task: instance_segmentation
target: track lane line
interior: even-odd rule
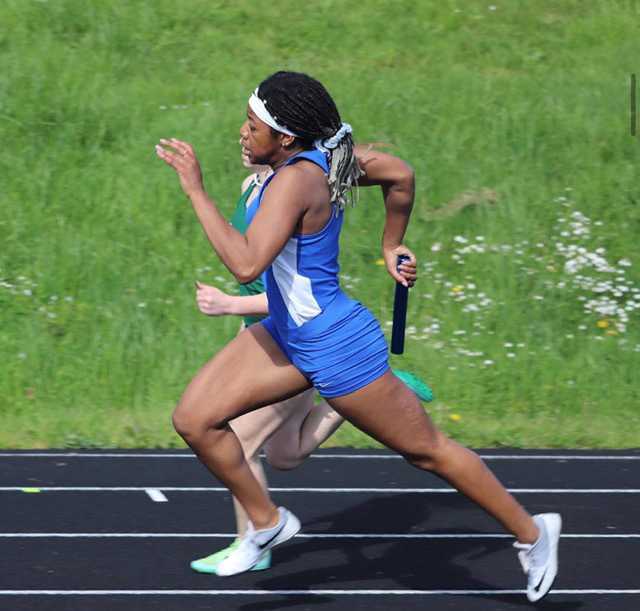
[[[167,498],[162,491],[156,488],[149,488],[144,491],[149,497],[152,501],[157,502],[168,502]]]
[[[440,488],[335,488],[313,487],[270,487],[270,492],[336,493],[458,493],[457,489],[444,487]],[[562,488],[506,488],[510,493],[535,494],[639,494],[640,489],[634,488],[590,489]],[[150,489],[147,486],[41,486],[37,489],[42,492],[145,492]],[[155,486],[153,489],[164,492],[228,492],[228,488],[213,486],[187,487]],[[1,486],[0,492],[24,492],[24,486]]]
[[[25,458],[132,458],[171,459],[175,458],[186,459],[196,459],[195,454],[181,453],[165,454],[159,453],[155,454],[137,453],[95,453],[63,452],[59,453],[49,452],[27,452],[23,453],[15,452],[0,452],[0,457]],[[577,460],[596,461],[600,460],[615,461],[640,461],[640,455],[587,455],[581,454],[577,455],[549,454],[545,455],[525,454],[506,454],[502,455],[478,454],[485,461],[498,460],[553,460],[557,461],[570,460]],[[402,457],[396,454],[312,454],[307,458],[318,459],[395,459],[402,460]]]
[[[0,590],[0,596],[101,596],[121,596],[125,595],[140,596],[182,596],[186,595],[227,596],[245,595],[250,596],[275,595],[298,596],[319,595],[317,596],[336,595],[354,596],[363,595],[392,595],[405,596],[409,595],[468,596],[523,595],[527,591],[518,589],[474,590],[408,590],[353,590],[319,589],[317,590]],[[640,595],[640,589],[554,589],[546,596],[561,595],[591,594],[596,595]]]
[[[368,539],[373,540],[396,539],[426,539],[430,540],[483,539],[514,539],[512,535],[503,533],[374,533],[298,533],[295,538],[304,539]],[[15,532],[11,533],[0,533],[0,538],[97,538],[234,538],[236,533],[77,533],[40,533]],[[612,533],[602,534],[580,533],[566,533],[561,535],[561,539],[640,539],[640,534],[634,533]]]

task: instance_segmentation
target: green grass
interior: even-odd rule
[[[170,424],[170,411],[196,369],[234,335],[239,321],[203,318],[194,308],[193,281],[197,279],[231,289],[233,280],[214,256],[173,175],[154,157],[153,146],[164,135],[191,140],[202,159],[208,189],[229,215],[243,177],[236,141],[249,93],[263,77],[280,68],[307,71],[325,83],[360,141],[383,141],[415,167],[418,181],[415,210],[407,241],[421,261],[421,279],[411,295],[406,355],[392,358],[394,366],[418,372],[432,384],[438,398],[429,408],[435,420],[458,440],[476,446],[640,447],[639,333],[640,195],[637,178],[639,139],[629,135],[629,75],[639,70],[638,3],[619,0],[513,2],[492,4],[485,2],[316,2],[312,11],[291,0],[270,4],[202,0],[138,2],[5,0],[0,9],[0,130],[0,232],[0,361],[0,447],[181,446]],[[359,205],[347,212],[342,247],[342,265],[348,290],[369,306],[384,324],[391,319],[392,283],[376,262],[384,212],[378,192],[362,190]],[[598,271],[591,265],[571,274],[557,243],[600,252],[614,271]],[[625,316],[585,311],[585,302],[605,294],[627,311]],[[345,425],[329,443],[368,446],[369,439]],[[576,212],[589,235],[561,235]],[[612,281],[604,293],[595,293],[589,281]]]

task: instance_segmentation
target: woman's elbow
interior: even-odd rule
[[[399,173],[398,179],[398,183],[405,191],[409,191],[413,193],[415,189],[415,172],[412,166],[405,162],[403,162],[402,167]]]
[[[415,193],[415,173],[412,167],[403,162],[397,168],[388,192],[392,197],[387,203],[392,204],[394,208],[399,209],[401,208],[411,210],[413,206],[413,201]]]
[[[246,267],[234,271],[234,276],[240,284],[247,284],[257,279],[262,273],[258,271],[252,267]]]

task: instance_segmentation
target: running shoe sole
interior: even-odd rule
[[[208,560],[209,557],[192,561],[190,564],[192,570],[199,573],[206,574],[217,575],[217,568],[220,562],[230,554],[233,549],[227,548],[213,555],[218,556],[214,561]],[[261,571],[271,568],[271,553],[267,552],[260,559],[250,570],[253,571]],[[221,552],[227,552],[223,556]]]

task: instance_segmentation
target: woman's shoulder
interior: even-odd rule
[[[288,202],[301,205],[306,209],[312,207],[325,205],[329,200],[329,193],[327,176],[319,166],[307,160],[300,161],[282,168],[276,173],[271,182],[269,187],[265,192],[265,199],[275,199],[281,203]]]
[[[301,159],[295,163],[284,167],[275,174],[273,181],[274,185],[277,184],[282,188],[290,188],[294,187],[298,190],[304,191],[317,185],[326,183],[326,175],[322,168],[313,162],[305,159]]]

